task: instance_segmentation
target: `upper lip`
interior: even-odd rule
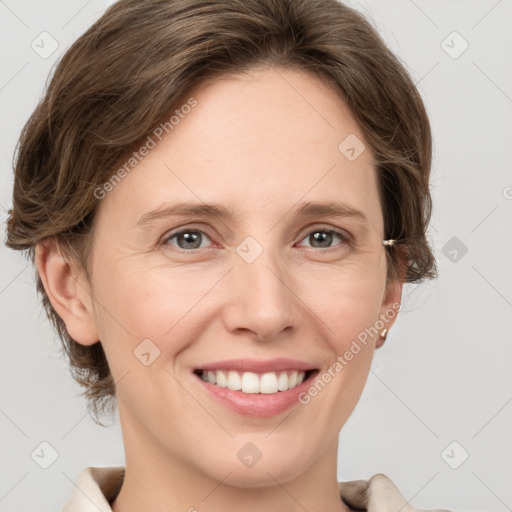
[[[250,371],[250,372],[259,373],[273,372],[287,370],[312,370],[316,369],[314,365],[307,362],[286,358],[277,358],[275,359],[267,360],[245,359],[233,359],[213,362],[199,366],[195,370],[235,370],[243,372]]]

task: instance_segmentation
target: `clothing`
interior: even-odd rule
[[[125,469],[122,465],[115,467],[87,467],[80,473],[71,497],[60,512],[112,512],[111,505],[121,488],[124,479]],[[360,512],[452,512],[445,509],[438,509],[427,511],[417,509],[406,503],[405,499],[390,479],[382,474],[376,474],[369,481],[363,480],[357,480],[338,483],[340,498],[346,505]]]

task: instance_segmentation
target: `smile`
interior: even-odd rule
[[[309,388],[318,374],[320,365],[287,358],[280,358],[270,360],[234,359],[202,364],[192,371],[195,380],[210,399],[238,414],[256,417],[272,417],[282,413],[293,407],[300,406],[298,396]]]
[[[261,373],[257,373],[249,371],[244,372],[235,370],[204,370],[198,369],[194,373],[200,377],[203,381],[222,388],[226,388],[233,391],[241,391],[248,394],[273,394],[293,389],[303,383],[316,370],[290,370],[274,372]]]

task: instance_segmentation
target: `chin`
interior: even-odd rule
[[[278,482],[283,484],[300,476],[312,462],[301,445],[295,445],[296,454],[291,450],[281,448],[274,450],[270,447],[261,450],[260,455],[251,447],[246,445],[246,449],[238,450],[233,453],[233,457],[226,458],[227,449],[222,456],[214,456],[212,461],[208,468],[204,467],[205,460],[201,460],[202,471],[214,479],[235,487],[244,488],[259,488],[274,486]],[[253,460],[248,455],[246,463],[242,462],[247,454],[253,454]]]

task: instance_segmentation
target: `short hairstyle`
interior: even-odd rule
[[[65,255],[73,259],[90,278],[89,257],[94,230],[93,222],[98,203],[97,190],[112,178],[119,166],[181,103],[193,89],[208,80],[238,75],[260,66],[307,71],[334,87],[349,109],[374,153],[384,224],[384,238],[398,240],[397,246],[387,247],[388,279],[400,277],[404,282],[416,282],[437,276],[435,260],[425,236],[432,208],[429,184],[432,150],[431,129],[424,104],[409,73],[362,14],[336,0],[141,0],[121,0],[111,6],[61,57],[42,98],[21,132],[16,151],[12,208],[8,212],[6,246],[25,251],[34,265],[35,245],[53,237]],[[82,386],[95,422],[100,424],[99,415],[115,405],[115,385],[100,341],[89,347],[72,340],[64,323],[52,307],[37,271],[37,286],[44,308],[68,355],[72,377]]]

